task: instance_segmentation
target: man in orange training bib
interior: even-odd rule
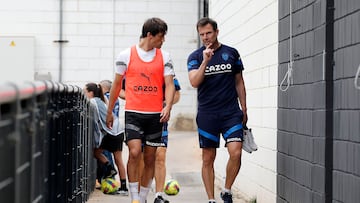
[[[125,134],[129,152],[127,167],[129,186],[132,203],[144,203],[151,186],[151,181],[154,175],[156,148],[162,144],[162,131],[163,123],[169,120],[175,92],[175,87],[173,81],[175,73],[170,55],[165,50],[160,49],[164,41],[167,30],[167,24],[162,20],[158,18],[151,18],[145,21],[142,30],[141,39],[138,44],[122,51],[118,56],[116,60],[116,73],[113,85],[111,89],[109,101],[109,109],[106,120],[107,126],[111,127],[113,120],[111,111],[122,87],[122,79],[126,73],[125,92],[126,96],[125,113]],[[139,181],[137,172],[140,161],[142,150],[142,143],[144,143],[144,172],[141,180],[140,193],[138,190]],[[165,84],[165,92],[162,91]],[[163,105],[164,97],[166,105]]]

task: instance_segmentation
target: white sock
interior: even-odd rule
[[[155,198],[157,198],[159,196],[163,196],[163,192],[158,192],[155,194]]]
[[[226,192],[231,194],[231,190],[226,188],[223,189],[224,194]]]
[[[151,188],[153,180],[154,179],[150,179],[147,187],[150,188]]]
[[[138,184],[140,183],[136,182],[129,182],[129,188],[132,201],[133,200],[140,200],[138,189]]]
[[[212,203],[216,203],[216,200],[214,199],[209,199],[209,203],[211,202]]]
[[[147,187],[140,186],[140,194],[139,192],[140,199],[140,203],[145,203],[145,202],[147,198],[148,192],[149,194],[150,189],[151,188]]]

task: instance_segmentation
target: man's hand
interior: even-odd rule
[[[207,62],[211,60],[211,59],[214,54],[214,49],[210,48],[212,45],[212,43],[211,43],[207,45],[205,50],[203,52],[203,60]]]
[[[170,111],[171,109],[164,107],[160,115],[160,122],[164,123],[169,121],[170,117]]]
[[[106,120],[106,126],[110,129],[112,129],[113,123],[113,117],[112,113],[107,113]]]
[[[243,112],[243,120],[242,125],[245,126],[247,125],[248,117],[246,112]]]

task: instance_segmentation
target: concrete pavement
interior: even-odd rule
[[[180,185],[180,191],[178,195],[174,196],[164,196],[172,203],[207,203],[208,199],[201,178],[201,150],[198,144],[197,132],[191,131],[170,131],[169,138],[169,145],[167,153],[167,179],[174,179],[178,181]],[[130,203],[130,196],[110,195],[105,195],[99,190],[95,190],[91,195],[87,203],[96,203],[100,202],[105,203]],[[222,202],[219,196],[222,184],[216,179],[215,196],[218,203]],[[233,191],[234,203],[245,203],[246,201],[242,198],[241,194],[236,191]],[[152,189],[148,196],[148,203],[152,203],[154,199],[154,191]],[[123,155],[125,163],[127,161],[128,151],[127,147],[124,145]],[[152,187],[154,189],[154,182]]]

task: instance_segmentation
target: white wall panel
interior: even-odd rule
[[[9,82],[15,82],[30,81],[34,80],[34,47],[35,41],[34,37],[22,36],[24,37],[4,36],[0,36],[0,83]]]
[[[210,0],[210,16],[218,22],[220,42],[234,46],[239,52],[243,60],[245,68],[243,73],[247,91],[248,117],[249,115],[248,127],[253,128],[255,138],[259,146],[259,150],[250,154],[244,152],[242,166],[240,173],[235,182],[234,187],[242,192],[249,198],[256,197],[257,202],[276,202],[276,140],[277,118],[277,75],[278,53],[278,4],[276,0],[254,1],[243,0],[235,1],[230,1]],[[218,177],[224,177],[224,169],[223,167],[226,163],[224,157],[227,157],[227,149],[221,148],[218,153],[217,157],[223,157],[216,159],[216,167],[219,170]]]
[[[172,118],[176,118],[177,113],[187,111],[192,120],[195,116],[196,104],[196,90],[188,83],[186,61],[189,53],[197,48],[197,35],[195,27],[198,16],[198,1],[186,0],[161,0],[153,2],[142,0],[63,0],[63,39],[69,41],[63,44],[62,65],[62,83],[77,84],[81,86],[90,81],[95,82],[105,79],[114,79],[114,59],[120,51],[138,42],[143,22],[150,17],[160,17],[166,21],[169,29],[163,48],[171,53],[175,66],[177,76],[181,83],[183,98],[193,98],[187,101],[183,100],[176,106]],[[0,36],[34,36],[35,40],[34,49],[34,71],[43,74],[50,74],[53,80],[59,81],[59,44],[53,41],[59,39],[60,1],[36,0],[32,1],[20,0],[7,1],[0,0]]]

